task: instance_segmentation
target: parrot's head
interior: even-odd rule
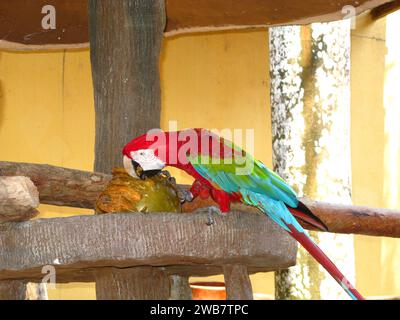
[[[160,147],[154,143],[154,140],[150,141],[147,134],[145,134],[133,140],[126,145],[123,150],[123,161],[124,167],[128,174],[135,178],[145,179],[147,177],[151,177],[157,175],[166,166],[165,159],[163,160],[158,156],[158,152],[157,147]]]

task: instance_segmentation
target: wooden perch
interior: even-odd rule
[[[39,213],[36,209],[39,204],[39,194],[35,186],[29,178],[20,176],[10,177],[0,177],[0,222],[9,221],[19,221],[28,220]]]
[[[94,204],[100,192],[104,190],[107,184],[112,177],[108,175],[100,173],[94,173],[41,164],[18,163],[10,162],[0,162],[0,176],[25,176],[31,179],[39,191],[39,195],[40,203],[61,206],[68,206],[82,208],[94,208]]]
[[[30,177],[38,189],[41,203],[94,209],[94,203],[99,193],[104,189],[111,177],[109,174],[94,173],[45,165],[4,162],[0,162],[0,176],[7,176],[24,175]],[[338,233],[351,233],[375,236],[400,237],[400,212],[395,210],[382,209],[358,206],[329,204],[306,199],[301,200],[320,218],[325,222],[331,232]],[[191,203],[184,204],[184,212],[191,212],[199,208],[215,204],[211,199],[205,200],[197,199]],[[232,210],[251,212],[259,212],[257,209],[240,204],[232,204]],[[305,228],[310,229],[309,225],[304,225]]]
[[[222,273],[222,265],[235,264],[247,265],[249,272],[270,271],[295,265],[297,246],[295,241],[284,231],[271,221],[258,214],[242,214],[237,211],[225,216],[213,215],[214,225],[207,225],[208,213],[188,214],[158,213],[150,214],[113,214],[34,220],[16,223],[8,223],[0,225],[0,247],[8,250],[0,250],[0,280],[16,280],[21,279],[34,282],[43,279],[42,266],[52,265],[56,268],[57,282],[92,281],[101,270],[109,268],[124,268],[153,266],[166,267],[169,275],[173,274],[205,276]]]

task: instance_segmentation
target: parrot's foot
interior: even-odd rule
[[[190,202],[193,201],[194,197],[192,193],[191,192],[187,190],[183,190],[179,188],[177,194],[179,199],[181,203],[182,204],[186,202]]]
[[[159,173],[159,174],[165,176],[169,182],[173,184],[175,187],[176,185],[176,179],[172,176],[171,175],[168,170],[164,170]]]
[[[208,207],[204,207],[197,210],[196,209],[196,213],[207,213],[207,220],[206,225],[210,226],[216,223],[215,222],[213,215],[218,215],[222,216],[223,214],[218,206],[208,206]]]

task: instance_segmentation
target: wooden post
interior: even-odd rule
[[[92,70],[94,86],[96,117],[95,170],[101,172],[110,173],[113,168],[122,164],[122,148],[128,141],[152,128],[160,128],[160,109],[161,105],[159,71],[159,59],[166,17],[164,0],[89,0],[89,21],[91,56]]]
[[[159,128],[160,124],[160,112],[161,104],[159,70],[159,60],[161,47],[166,20],[165,5],[164,0],[89,0],[89,22],[92,71],[93,75],[96,118],[95,169],[99,172],[110,173],[114,167],[120,166],[122,162],[122,150],[124,145],[133,138],[145,133],[150,129]],[[169,280],[168,276],[150,268],[145,269],[119,270],[115,269],[105,274],[97,275],[96,290],[99,299],[153,299],[170,297],[159,286],[166,287]]]
[[[227,265],[223,267],[225,283],[227,294],[227,300],[252,300],[253,298],[252,288],[250,280],[248,273],[247,267],[243,265]]]
[[[0,300],[26,300],[26,297],[27,287],[25,282],[16,280],[13,280],[9,281],[0,281]]]
[[[47,291],[46,285],[41,283],[28,283],[27,281],[19,280],[4,280],[0,282],[0,301],[3,300],[48,300]]]
[[[164,271],[158,268],[150,267],[136,267],[138,268],[118,269],[117,268],[96,272],[96,294],[98,300],[167,300],[170,296],[170,285],[169,278]]]
[[[192,300],[192,292],[189,283],[188,277],[177,275],[173,275],[170,277],[171,287],[170,300]]]

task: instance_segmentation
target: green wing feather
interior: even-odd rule
[[[274,200],[282,201],[289,206],[295,208],[298,204],[297,196],[294,190],[286,184],[284,180],[268,168],[262,163],[246,153],[238,147],[234,145],[235,155],[232,159],[221,159],[217,156],[205,155],[200,154],[188,157],[190,162],[198,173],[206,179],[218,185],[223,190],[229,193],[240,193],[245,194],[252,192],[266,196]],[[227,146],[232,147],[232,145]]]

